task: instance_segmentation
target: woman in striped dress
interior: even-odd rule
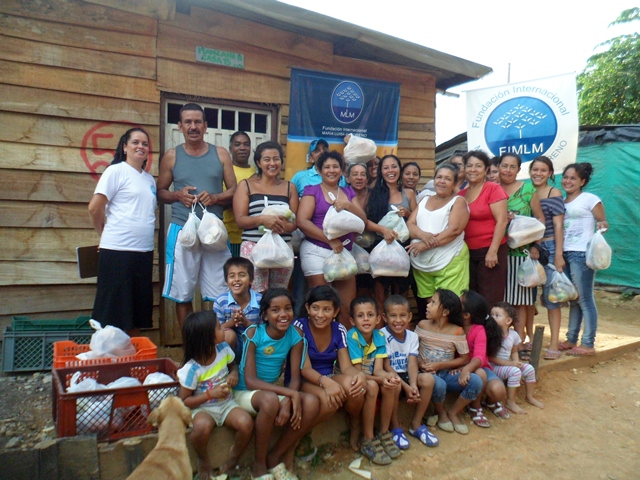
[[[238,227],[243,230],[239,256],[251,259],[251,252],[263,234],[261,226],[282,236],[284,242],[290,242],[292,232],[297,228],[295,217],[287,218],[280,215],[262,215],[263,210],[268,206],[287,205],[293,214],[297,213],[298,205],[298,195],[295,185],[279,178],[283,167],[283,149],[277,142],[268,141],[257,146],[254,157],[257,173],[256,175],[240,183],[233,198],[233,209]],[[255,267],[254,278],[252,285],[253,290],[263,293],[269,288],[288,288],[293,267],[267,269]]]
[[[535,187],[531,184],[515,180],[520,170],[522,161],[519,155],[513,153],[509,153],[502,156],[499,165],[500,185],[505,191],[509,197],[507,201],[508,217],[510,223],[516,215],[534,217],[544,224],[545,222],[539,199]],[[518,283],[517,274],[518,268],[527,257],[528,245],[514,249],[508,248],[507,282],[504,300],[516,308],[518,320],[515,324],[515,329],[524,343],[525,336],[525,328],[530,340],[533,338],[533,325],[537,288],[522,287]],[[520,355],[522,360],[528,360],[527,355],[530,350],[529,345],[523,344]],[[538,259],[538,251],[534,249],[530,254],[533,259]]]

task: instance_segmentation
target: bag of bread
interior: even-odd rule
[[[593,236],[587,245],[586,254],[586,265],[593,270],[601,270],[606,269],[610,266],[612,257],[612,250],[605,240],[602,234],[607,230],[605,229],[599,229]]]
[[[507,240],[508,247],[513,249],[530,244],[542,238],[546,226],[535,218],[526,216],[516,215],[508,227]]]

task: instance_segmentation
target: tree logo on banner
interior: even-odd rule
[[[331,104],[333,115],[339,122],[347,124],[355,121],[361,114],[364,102],[364,95],[360,86],[354,82],[350,81],[342,81],[335,87],[331,97]]]
[[[539,156],[549,149],[555,140],[558,132],[558,124],[557,119],[551,108],[544,101],[531,97],[519,97],[504,102],[494,109],[487,121],[485,127],[485,138],[487,146],[494,156],[499,156],[508,153],[516,153],[522,157],[523,162],[530,161]]]

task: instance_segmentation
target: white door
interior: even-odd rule
[[[271,140],[272,115],[270,110],[264,110],[234,107],[211,104],[199,103],[205,110],[205,116],[208,124],[208,128],[205,137],[205,141],[220,147],[228,149],[231,135],[238,130],[245,131],[251,140],[252,150],[260,143]],[[165,151],[184,142],[183,136],[178,129],[177,123],[179,119],[179,110],[186,102],[173,101],[167,102],[165,130]],[[252,155],[250,161],[253,165]]]

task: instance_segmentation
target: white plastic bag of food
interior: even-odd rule
[[[355,243],[356,243],[363,248],[368,248],[375,244],[377,238],[375,233],[370,231],[364,231],[363,233],[355,236]]]
[[[356,262],[352,254],[345,248],[338,254],[332,251],[330,255],[325,258],[323,266],[324,280],[330,283],[337,280],[344,280],[356,274],[358,270]],[[345,243],[349,242],[347,239]]]
[[[603,270],[610,267],[612,256],[612,250],[602,235],[607,229],[599,229],[593,236],[587,244],[586,255],[586,265],[593,270]]]
[[[516,215],[508,227],[507,241],[508,247],[514,249],[534,242],[541,239],[545,230],[545,225],[535,218],[526,216]]]
[[[296,215],[290,209],[288,205],[281,204],[275,205],[268,205],[268,197],[265,196],[264,199],[265,207],[261,214],[264,215],[282,216],[290,222],[292,223],[295,221]]]
[[[374,278],[382,276],[391,277],[407,277],[410,269],[410,259],[408,254],[404,248],[395,240],[390,243],[382,241],[373,249],[369,256],[369,262],[371,269],[371,273]]]
[[[227,249],[228,233],[224,223],[214,214],[209,212],[201,205],[204,211],[202,219],[197,230],[198,237],[204,249],[211,251],[220,251]]]
[[[552,302],[559,303],[575,300],[578,298],[578,294],[577,290],[569,278],[562,272],[558,272],[552,264],[547,265],[553,270],[551,277],[550,285],[547,294],[547,299]]]
[[[199,241],[198,238],[198,229],[200,224],[200,220],[195,213],[196,205],[195,202],[192,206],[192,210],[188,217],[188,218],[181,230],[179,231],[177,239],[182,246],[188,249],[192,249],[197,247]]]
[[[377,148],[374,141],[351,134],[344,149],[344,159],[346,163],[365,163],[376,157],[377,152]]]
[[[547,277],[544,268],[539,261],[532,259],[529,255],[518,268],[517,273],[517,281],[520,286],[531,288],[546,284]]]
[[[369,262],[369,253],[365,249],[361,247],[357,244],[354,244],[352,248],[351,253],[355,260],[357,265],[357,274],[371,273],[371,268]]]
[[[81,397],[76,400],[76,429],[78,435],[88,433],[97,433],[107,429],[109,426],[113,399],[113,395],[97,395],[93,396]],[[108,388],[92,378],[86,378],[80,380],[82,373],[78,371],[71,378],[67,393],[96,392]]]
[[[323,231],[326,237],[331,240],[353,232],[358,233],[362,233],[365,227],[365,223],[361,218],[346,210],[337,211],[332,205],[328,210],[323,222]]]
[[[100,323],[92,319],[88,322],[96,331],[92,336],[90,342],[90,351],[82,353],[76,356],[81,360],[86,360],[100,358],[111,358],[116,357],[131,356],[136,354],[136,350],[131,341],[131,337],[122,330],[116,327],[108,325],[102,328]]]
[[[402,243],[406,242],[410,238],[410,233],[406,224],[404,220],[398,213],[399,209],[392,204],[390,211],[377,223],[382,226],[390,229],[397,233],[399,242]]]
[[[294,257],[293,251],[286,243],[279,234],[275,234],[270,230],[266,229],[264,234],[252,249],[250,257],[255,267],[268,269],[275,268],[289,268],[293,267]]]
[[[149,403],[151,411],[158,407],[163,399],[167,397],[170,394],[178,395],[177,387],[172,386],[168,386],[165,388],[157,388],[149,389],[148,392]],[[176,381],[170,376],[161,372],[155,372],[149,374],[144,380],[143,385],[156,385],[172,383]]]

